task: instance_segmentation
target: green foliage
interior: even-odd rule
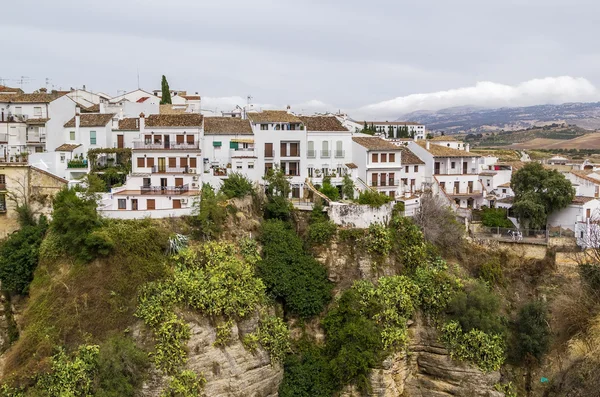
[[[259,341],[259,337],[257,333],[249,333],[243,336],[242,342],[244,346],[247,350],[251,352],[255,352],[258,347]]]
[[[52,357],[51,364],[51,372],[45,376],[40,381],[40,385],[49,397],[63,397],[67,396],[78,397],[86,397],[92,395],[95,377],[97,373],[98,365],[99,346],[93,345],[85,345],[79,347],[78,351],[70,358],[62,348]]]
[[[161,86],[161,99],[160,104],[172,104],[172,102],[170,90],[169,85],[165,76],[166,75],[162,75]]]
[[[440,259],[432,262],[427,262],[417,267],[414,273],[413,280],[419,286],[420,296],[419,297],[421,308],[425,313],[432,315],[437,315],[443,312],[462,286],[459,280],[448,273],[446,263]]]
[[[245,176],[239,173],[235,173],[235,172],[228,175],[227,179],[224,180],[221,188],[221,192],[229,199],[236,198],[241,198],[254,193],[254,188],[252,182]]]
[[[10,294],[27,294],[30,282],[33,280],[33,274],[38,264],[40,247],[47,228],[47,224],[41,221],[39,225],[22,227],[19,231],[13,233],[4,241],[0,245],[0,278],[2,290]]]
[[[107,190],[107,186],[105,181],[95,173],[87,173],[82,179],[81,177],[81,181],[85,186],[85,188],[80,188],[79,186],[75,189],[82,192],[89,196],[108,191]]]
[[[343,177],[342,186],[342,197],[348,200],[354,200],[354,194],[355,186],[353,181],[351,177],[347,174],[346,173]]]
[[[274,316],[266,316],[268,317],[261,318],[257,333],[257,338],[263,348],[270,354],[271,362],[274,363],[283,361],[286,355],[290,350],[290,334],[287,324],[280,317]]]
[[[96,210],[96,201],[90,198],[79,197],[74,189],[68,189],[66,188],[57,193],[54,199],[54,208],[51,228],[60,241],[61,245],[65,248],[66,252],[82,261],[89,262],[97,256],[106,254],[110,251],[113,244],[110,240],[110,236],[104,233],[96,234],[91,234],[103,224]]]
[[[328,244],[335,235],[337,231],[337,226],[332,222],[327,220],[310,224],[308,228],[308,238],[311,243],[316,244]]]
[[[482,225],[489,227],[512,228],[516,227],[507,217],[507,210],[502,208],[483,208],[481,215]]]
[[[203,376],[198,376],[195,372],[188,370],[184,370],[171,378],[167,387],[161,394],[160,397],[196,397],[201,395],[201,391],[206,381]]]
[[[350,229],[340,229],[338,232],[338,236],[339,240],[351,243],[356,243],[360,240],[365,237],[366,233],[366,229],[359,229],[354,228]]]
[[[259,253],[257,240],[245,237],[238,241],[240,252],[243,258],[248,264],[252,265],[256,265],[261,258]]]
[[[547,318],[547,309],[544,303],[538,301],[527,303],[519,312],[516,324],[515,341],[515,357],[520,363],[524,360],[534,360],[539,363],[544,355],[548,351],[550,343],[550,331]]]
[[[504,397],[518,397],[517,391],[515,385],[511,382],[507,382],[509,383],[498,383],[494,385],[494,389],[497,391],[504,393]]]
[[[201,191],[201,200],[196,201],[195,214],[192,224],[198,228],[197,233],[202,239],[207,240],[215,239],[221,233],[223,224],[227,215],[226,210],[223,204],[225,198],[220,194],[215,192],[211,185],[207,183],[204,183]]]
[[[154,333],[156,342],[153,356],[156,367],[168,374],[176,374],[181,367],[187,361],[185,345],[190,336],[190,331],[188,325],[182,320],[177,317],[174,313],[170,313],[167,319],[162,322],[154,329]]]
[[[512,175],[511,182],[511,187],[515,194],[515,198],[513,206],[513,210],[520,220],[529,222],[530,226],[537,227],[544,227],[547,216],[553,212],[566,207],[571,203],[575,195],[574,190],[569,180],[566,179],[564,175],[557,171],[544,168],[542,164],[537,162],[530,162]]]
[[[417,225],[414,224],[409,218],[399,217],[393,217],[391,224],[391,238],[393,242],[395,256],[398,258],[404,269],[411,272],[419,266],[425,264],[428,260],[427,246],[423,234]]]
[[[234,324],[233,320],[229,319],[223,323],[219,324],[216,329],[216,339],[214,343],[215,346],[224,346],[228,344],[231,340],[232,334],[232,328]]]
[[[360,204],[367,205],[378,208],[387,203],[391,202],[393,199],[387,195],[374,191],[370,189],[366,189],[361,191],[358,198],[358,203]]]
[[[268,196],[267,203],[265,207],[265,219],[269,219],[290,220],[293,208],[291,202],[285,197],[277,195],[272,196]]]
[[[487,283],[491,286],[496,285],[504,285],[505,281],[503,272],[501,264],[499,258],[494,257],[487,261],[482,264],[481,265],[478,270],[478,277]]]
[[[392,235],[389,229],[382,224],[378,223],[373,223],[369,226],[367,234],[365,237],[365,242],[368,252],[373,254],[386,255],[391,251],[392,245]]]
[[[327,271],[323,266],[304,250],[302,241],[295,232],[284,222],[271,219],[263,224],[260,240],[263,245],[263,259],[258,265],[258,273],[265,283],[269,292],[275,297],[282,300],[286,309],[292,313],[306,318],[319,314],[330,300],[332,287],[327,278]]]
[[[279,388],[279,397],[331,397],[334,393],[335,389],[329,364],[329,360],[323,349],[313,344],[304,342],[300,346],[298,354],[288,356],[284,363],[284,376],[281,384]]]
[[[458,322],[452,320],[443,326],[441,338],[450,352],[450,356],[454,359],[471,362],[479,367],[482,371],[487,372],[498,370],[504,362],[505,358],[504,354],[505,346],[502,336],[495,334],[489,334],[477,329],[472,329],[465,333]]]
[[[95,395],[99,397],[134,397],[139,389],[142,385],[149,367],[148,358],[147,354],[136,346],[132,339],[119,336],[114,336],[100,346],[98,361],[98,389]]]
[[[337,187],[333,186],[331,183],[331,178],[327,176],[323,178],[323,182],[322,187],[318,190],[326,196],[331,200],[334,201],[338,201],[340,197],[339,191]]]
[[[456,321],[465,332],[475,329],[488,333],[502,335],[506,335],[506,327],[505,320],[499,315],[500,303],[499,298],[483,282],[477,281],[468,285],[464,291],[458,291],[448,305],[447,313],[450,320]]]
[[[266,192],[267,196],[278,196],[282,197],[287,198],[291,192],[290,178],[285,175],[282,169],[270,169],[267,173],[263,178],[266,183]]]

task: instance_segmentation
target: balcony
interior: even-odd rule
[[[321,158],[330,158],[331,156],[331,151],[327,150],[321,150]]]
[[[149,185],[141,187],[141,194],[143,195],[147,194],[158,195],[180,195],[189,192],[189,184],[179,186],[149,186]]]
[[[254,148],[241,148],[233,150],[232,149],[231,157],[235,158],[236,157],[254,157],[255,153]]]
[[[88,167],[88,161],[85,159],[81,160],[72,160],[68,161],[67,166],[67,168],[72,169],[87,169]]]
[[[151,173],[155,174],[156,173],[160,174],[163,173],[186,174],[190,173],[190,167],[164,167],[160,168],[156,165],[151,168]]]
[[[395,180],[389,179],[390,180],[378,181],[371,181],[369,186],[374,187],[395,187],[399,186],[399,180]]]
[[[345,151],[343,150],[336,150],[335,153],[335,158],[344,158],[345,156]]]
[[[300,152],[298,151],[291,151],[289,152],[285,151],[287,152],[282,152],[281,155],[282,158],[287,157],[300,157]]]
[[[134,146],[134,149],[140,149],[159,150],[163,149],[170,150],[199,150],[199,142],[189,143],[162,142],[153,142],[155,143],[147,142],[133,142]]]
[[[316,158],[316,150],[307,150],[307,158]]]

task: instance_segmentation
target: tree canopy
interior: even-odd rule
[[[572,201],[575,194],[570,182],[561,174],[556,170],[545,169],[542,164],[533,162],[526,165],[521,169],[512,175],[511,186],[515,194],[515,199],[512,207],[520,222],[528,224],[531,227],[544,227],[548,216],[553,212],[567,207]]]

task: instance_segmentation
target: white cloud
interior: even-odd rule
[[[409,112],[420,110],[438,110],[450,107],[470,105],[490,108],[528,106],[543,104],[556,104],[570,102],[587,102],[600,100],[600,92],[588,79],[566,76],[529,80],[514,86],[486,81],[478,83],[474,86],[422,94],[414,94],[364,106],[350,113],[363,117],[392,119]]]

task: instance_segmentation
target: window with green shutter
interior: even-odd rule
[[[230,142],[230,149],[233,149],[237,150],[238,148],[238,142]]]
[[[73,141],[75,140],[75,131],[70,131],[70,140]]]
[[[90,143],[91,145],[95,145],[96,143],[96,131],[90,131]]]
[[[222,146],[222,142],[218,141],[213,141],[213,147],[220,147]]]

